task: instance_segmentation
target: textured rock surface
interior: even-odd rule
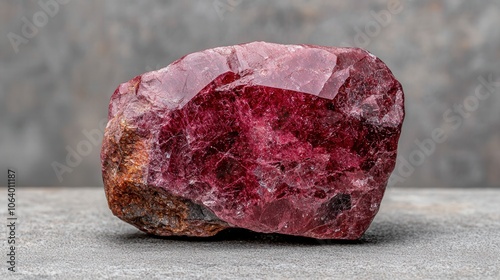
[[[111,98],[108,125],[106,129],[101,156],[105,188],[110,208],[118,217],[151,234],[209,236],[227,227],[240,227],[261,232],[273,232],[319,238],[358,239],[368,227],[378,210],[388,178],[395,165],[397,144],[404,115],[402,87],[382,61],[362,49],[282,45],[258,42],[243,45],[212,49],[188,55],[160,70],[143,74],[119,86]]]

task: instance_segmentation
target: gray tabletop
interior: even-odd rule
[[[230,279],[237,278],[316,279],[320,278],[409,279],[447,278],[500,279],[500,190],[389,189],[386,194],[380,212],[362,239],[354,242],[319,241],[288,236],[257,234],[241,230],[226,232],[214,238],[160,238],[147,235],[114,217],[108,209],[103,190],[99,188],[19,188],[17,192],[16,221],[16,273],[7,272],[7,229],[2,236],[2,275],[6,275],[8,279],[91,279],[114,278],[127,279],[204,278]],[[0,210],[5,222],[7,217],[6,200]]]

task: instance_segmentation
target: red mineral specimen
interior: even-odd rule
[[[340,48],[306,45],[283,45],[260,42],[212,49],[187,55],[163,69],[146,73],[120,85],[112,96],[109,107],[109,122],[106,129],[101,155],[104,185],[110,208],[116,216],[146,232],[158,235],[212,236],[224,228],[237,227],[259,232],[288,234],[324,239],[357,239],[365,232],[378,210],[389,176],[395,165],[398,140],[404,116],[403,89],[385,64],[367,51],[355,48]]]

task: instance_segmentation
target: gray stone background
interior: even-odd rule
[[[164,67],[183,55],[208,48],[260,40],[281,43],[363,47],[378,56],[390,67],[405,89],[407,115],[400,143],[399,161],[389,186],[402,187],[500,187],[500,99],[499,94],[500,82],[500,1],[467,1],[463,0],[431,1],[391,0],[369,1],[283,0],[275,1],[251,0],[134,1],[77,1],[79,0],[0,1],[0,171],[3,177],[8,167],[18,171],[18,185],[102,186],[99,156],[100,144],[90,141],[102,136],[102,128],[99,123],[106,117],[109,98],[118,85],[144,72]],[[447,139],[438,144],[432,140],[432,133],[439,128]],[[474,95],[481,82],[489,81],[489,87],[480,88],[483,98],[479,99]],[[77,151],[79,159],[67,161],[68,149]],[[59,179],[53,166],[66,166]],[[418,142],[427,143],[424,148],[419,148]]]

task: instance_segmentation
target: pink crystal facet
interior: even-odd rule
[[[365,232],[378,210],[389,177],[395,165],[397,146],[404,115],[404,101],[402,87],[385,64],[379,59],[362,49],[325,47],[308,45],[283,45],[260,42],[212,49],[187,55],[163,69],[143,74],[120,86],[112,96],[109,108],[109,122],[102,150],[104,180],[110,207],[117,216],[134,224],[133,215],[148,215],[147,210],[127,210],[121,203],[118,188],[128,188],[130,182],[148,189],[157,189],[184,200],[210,214],[213,219],[220,220],[220,228],[237,227],[260,232],[270,232],[326,239],[357,239]],[[135,225],[148,232],[164,235],[192,235],[193,230],[175,230],[176,223],[143,223]],[[162,226],[170,227],[167,233],[153,229]],[[129,170],[119,178],[116,173]]]

